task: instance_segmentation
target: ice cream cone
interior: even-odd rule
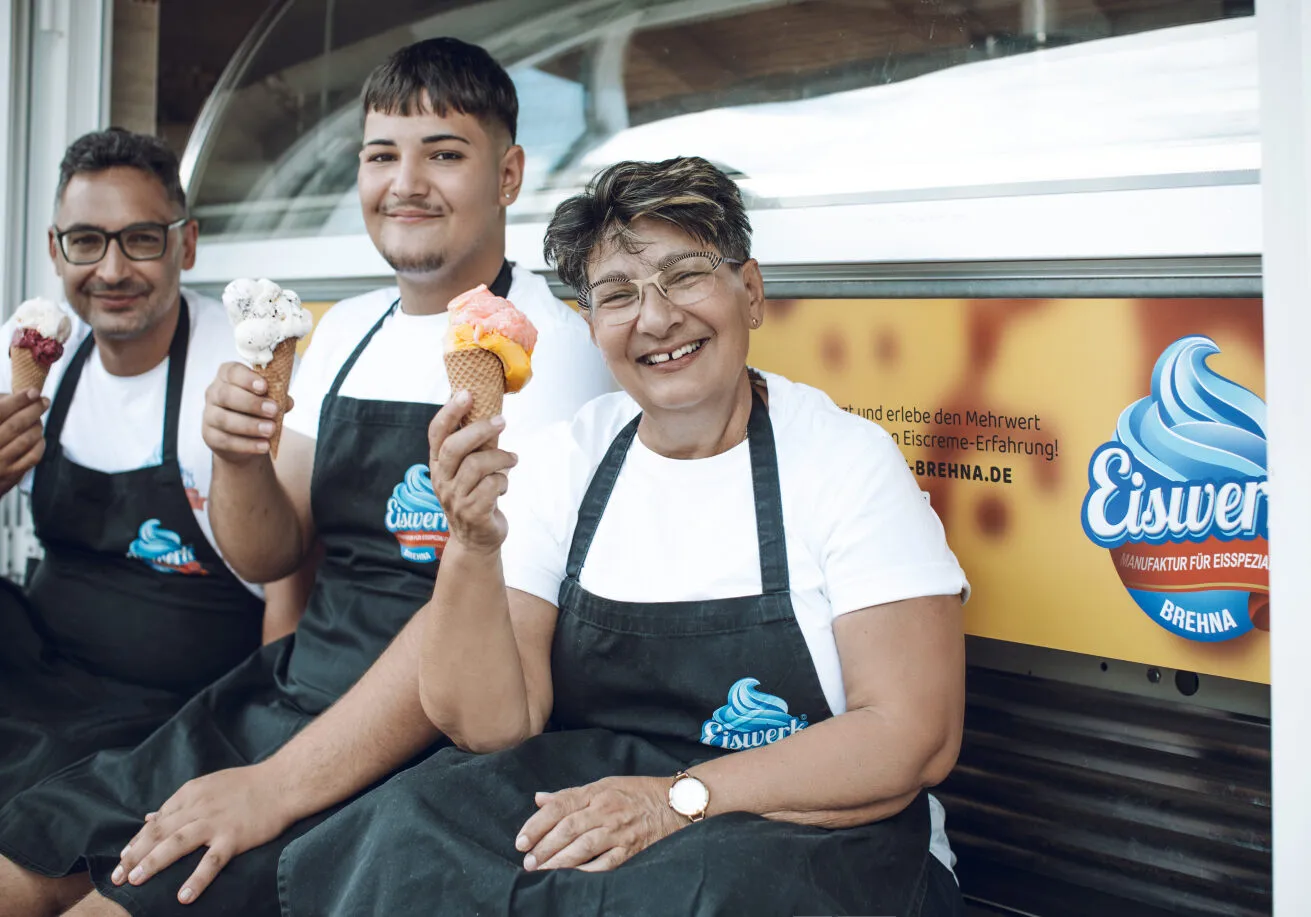
[[[505,373],[503,364],[497,355],[489,351],[478,349],[463,349],[445,353],[445,362],[452,393],[467,389],[472,397],[472,407],[465,420],[466,424],[495,416],[501,412],[503,396],[505,391]]]
[[[38,392],[42,392],[50,367],[42,365],[34,359],[32,351],[23,347],[10,347],[9,352],[12,371],[12,393],[24,392],[34,387]]]
[[[280,342],[274,347],[272,360],[266,365],[254,367],[256,373],[266,380],[268,387],[267,397],[278,404],[284,414],[288,405],[288,394],[294,363],[297,339],[292,338]],[[281,413],[274,421],[275,428],[270,438],[270,454],[274,459],[277,455],[281,434],[283,417]]]

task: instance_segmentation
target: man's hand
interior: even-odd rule
[[[234,361],[221,365],[216,379],[207,387],[202,427],[202,437],[215,456],[234,464],[244,464],[270,452],[270,441],[282,408],[267,396],[268,383],[250,368]],[[287,410],[292,409],[289,397]]]
[[[669,778],[609,777],[593,783],[552,793],[537,793],[534,800],[540,809],[524,825],[516,841],[516,849],[526,853],[523,866],[527,870],[562,868],[577,868],[583,871],[599,872],[615,868],[644,849],[689,823],[669,807],[667,799]]]
[[[16,394],[0,394],[0,493],[6,492],[16,485],[26,472],[37,465],[44,454],[45,443],[41,417],[51,402],[33,388]]]
[[[459,427],[473,405],[469,392],[459,390],[435,416],[429,427],[430,459],[430,474],[435,495],[447,517],[452,537],[468,548],[483,552],[492,552],[499,548],[508,533],[508,525],[497,504],[498,498],[508,490],[507,471],[517,463],[517,456],[495,447],[505,421],[500,416]]]
[[[177,898],[184,905],[196,900],[219,873],[237,855],[275,839],[296,820],[284,806],[284,794],[263,763],[220,771],[187,782],[154,813],[146,814],[146,824],[121,853],[121,862],[110,877],[115,885],[141,885],[152,876],[203,845],[210,848],[197,868],[179,890]]]

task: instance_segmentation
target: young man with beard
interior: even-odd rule
[[[86,134],[68,147],[61,164],[48,250],[67,303],[46,303],[47,321],[70,330],[63,355],[50,368],[42,393],[35,386],[13,391],[11,359],[0,355],[0,397],[0,494],[22,484],[31,494],[35,532],[45,551],[23,589],[0,584],[0,806],[42,779],[98,750],[134,746],[175,713],[192,695],[248,657],[260,644],[294,628],[296,609],[266,608],[260,590],[234,575],[210,529],[205,510],[210,488],[211,454],[201,435],[205,388],[219,367],[237,355],[222,304],[180,288],[180,276],[195,260],[198,226],[189,218],[175,155],[156,138],[112,129]],[[0,329],[6,346],[15,338],[13,318]]]
[[[403,48],[373,73],[366,85],[358,189],[369,235],[396,271],[397,286],[335,305],[319,325],[292,389],[296,407],[288,414],[276,465],[267,456],[274,407],[253,372],[234,363],[223,366],[207,394],[204,437],[215,453],[210,519],[235,568],[255,581],[270,581],[297,569],[317,541],[325,554],[295,642],[256,654],[130,753],[93,759],[17,799],[0,817],[0,899],[21,902],[16,914],[54,913],[91,881],[98,890],[69,911],[78,915],[208,914],[277,914],[276,861],[282,848],[349,798],[439,743],[418,701],[418,644],[410,618],[430,597],[446,528],[423,532],[395,529],[392,509],[435,501],[429,478],[428,426],[442,403],[467,404],[468,394],[451,392],[441,357],[448,301],[482,282],[516,304],[539,329],[530,385],[506,401],[505,416],[524,432],[562,418],[613,385],[581,319],[551,295],[543,280],[504,261],[505,212],[521,188],[524,153],[514,142],[518,103],[509,76],[483,50],[452,39],[434,39]]]

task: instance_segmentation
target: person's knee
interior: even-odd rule
[[[130,917],[130,913],[117,904],[103,897],[99,893],[93,892],[84,898],[72,908],[65,912],[65,917]]]
[[[6,903],[5,915],[13,914],[17,917],[54,917],[87,896],[92,887],[89,875],[81,873],[59,878],[44,877],[23,868],[4,857],[0,857],[0,900]]]

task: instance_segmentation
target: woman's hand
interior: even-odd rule
[[[508,526],[496,502],[508,489],[507,471],[517,463],[517,457],[496,447],[496,442],[505,425],[501,416],[479,421],[461,429],[460,425],[471,407],[471,399],[467,391],[458,391],[435,416],[429,427],[430,470],[434,492],[447,518],[452,538],[457,540],[466,548],[485,553],[496,551],[506,537]]]
[[[525,824],[516,841],[516,849],[525,853],[524,866],[526,870],[564,868],[595,872],[612,869],[688,823],[668,806],[668,793],[671,778],[627,777],[609,777],[587,785],[534,796],[539,809]]]

